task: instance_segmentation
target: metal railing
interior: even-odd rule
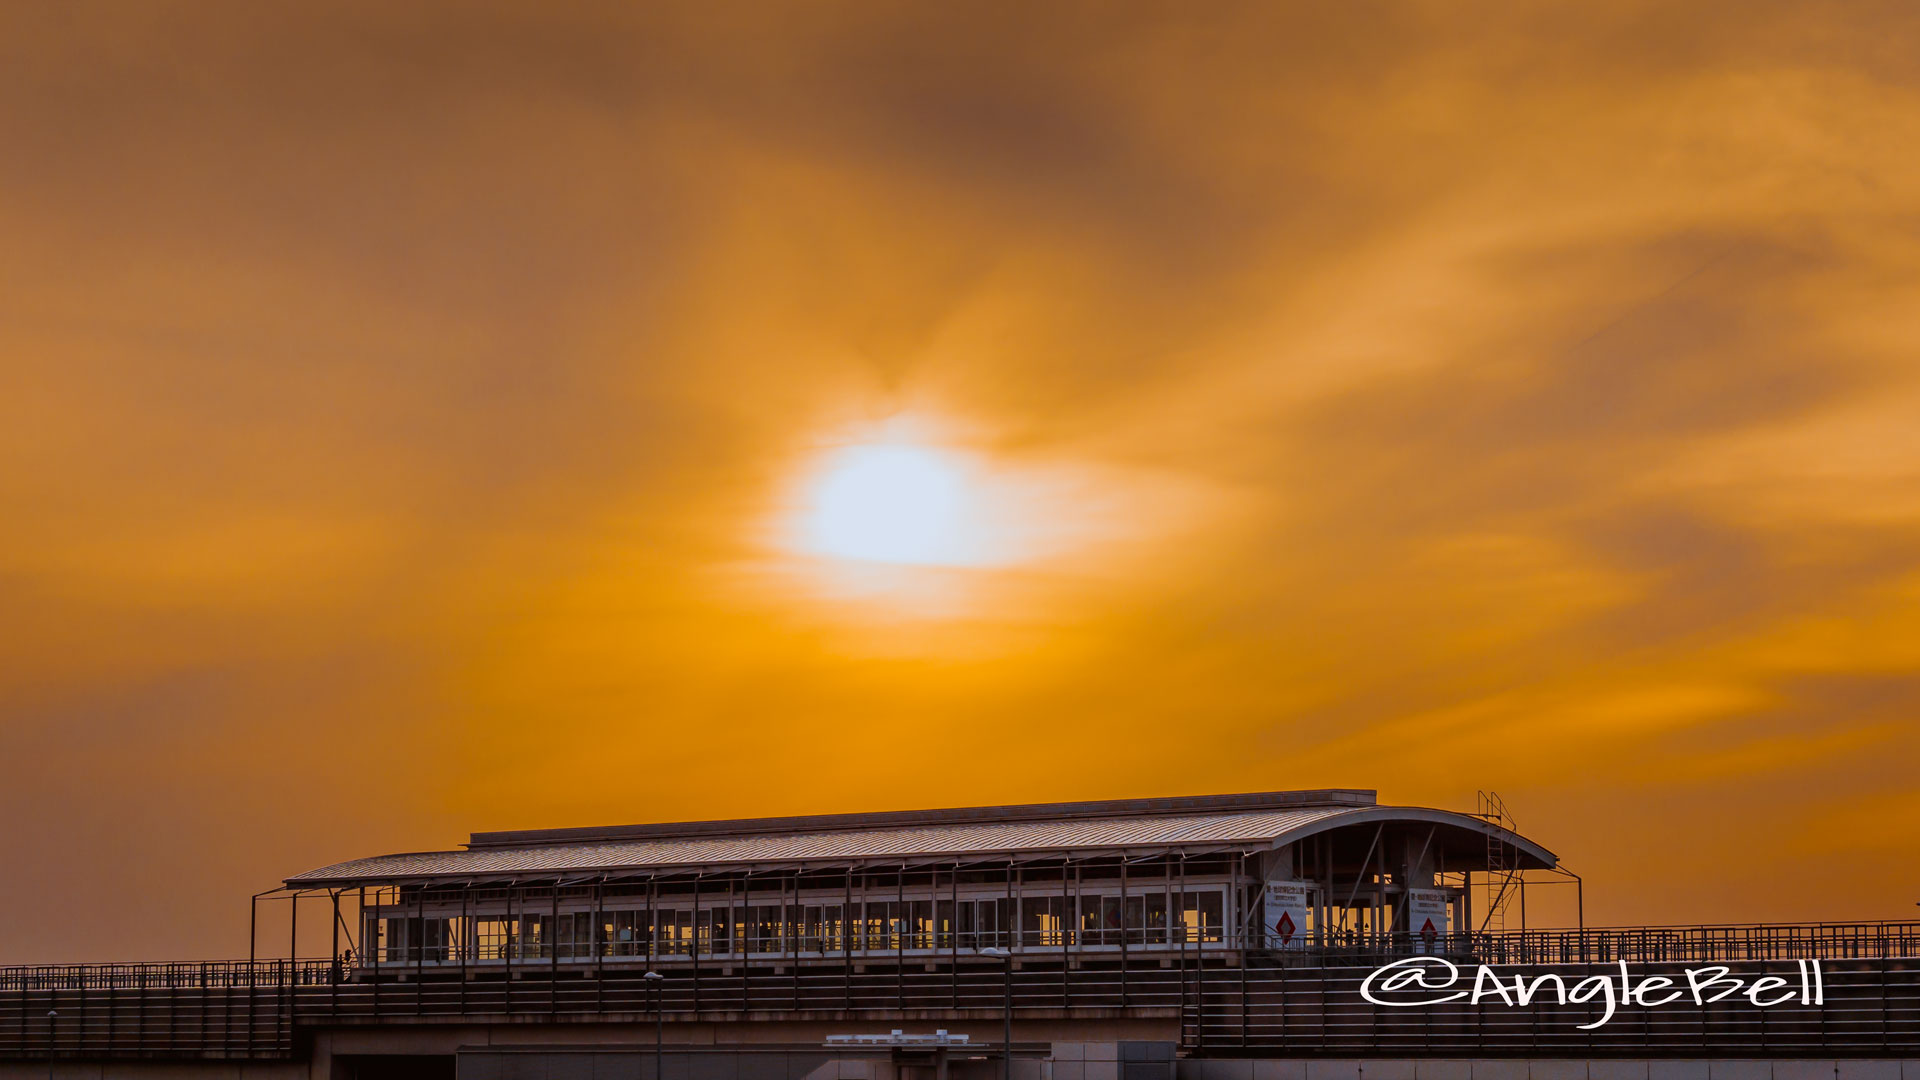
[[[718,959],[831,959],[846,956],[883,958],[891,955],[972,954],[988,948],[1057,953],[1062,949],[1157,950],[1161,956],[1186,948],[1236,947],[1218,925],[1197,928],[1173,927],[1083,930],[951,931],[908,927],[856,930],[846,934],[774,933],[750,936],[691,936],[585,941],[484,938],[418,946],[401,945],[379,948],[378,965],[398,968],[419,963],[431,966],[536,962],[558,959],[564,963],[598,960],[686,962],[695,956]],[[361,964],[373,966],[371,956]]]
[[[1014,1011],[1033,1019],[1177,1019],[1186,1053],[1201,1055],[1514,1055],[1567,1054],[1633,1056],[1875,1056],[1920,1054],[1920,965],[1878,960],[1824,961],[1825,1002],[1760,1009],[1740,1005],[1647,1007],[1629,1001],[1604,1028],[1582,1029],[1597,1016],[1598,1004],[1495,1008],[1458,1004],[1418,1010],[1381,1008],[1360,995],[1367,968],[1261,969],[1243,967],[1007,969],[983,962],[930,973],[919,964],[856,972],[852,966],[666,973],[657,981],[626,971],[594,978],[533,972],[525,978],[440,979],[271,988],[125,991],[42,990],[0,995],[0,1059],[178,1058],[291,1059],[298,1054],[297,1031],[337,1025],[502,1023],[523,1020],[600,1018],[625,1024],[660,1014],[670,1021],[734,1022],[766,1018],[864,1023],[909,1016],[998,1021],[1010,983]],[[1757,962],[1730,962],[1748,976],[1782,969]],[[1562,966],[1568,976],[1606,971],[1606,965]],[[1647,968],[1673,975],[1677,964]]]
[[[871,953],[853,965],[828,956],[803,962],[713,964],[703,957],[654,958],[652,963],[537,961],[515,965],[512,979],[497,965],[466,970],[356,966],[342,959],[0,967],[0,1058],[168,1057],[286,1059],[297,1053],[299,1028],[388,1021],[481,1022],[520,1016],[635,1017],[661,1012],[680,1019],[739,1019],[771,1015],[875,1021],[907,1011],[996,1018],[1010,981],[1016,1010],[1095,1010],[1082,1016],[1178,1017],[1190,1053],[1518,1053],[1542,1050],[1736,1052],[1797,1048],[1829,1055],[1920,1051],[1920,922],[1535,930],[1344,942],[1302,950],[1192,949],[1172,955],[1150,949],[1132,966],[1112,952],[1066,960],[1057,946],[1023,952],[1012,972],[1004,961],[959,952],[930,971],[924,954],[890,966]],[[1816,958],[1829,968],[1825,1007],[1766,1010],[1628,1008],[1602,1032],[1582,1031],[1551,1010],[1383,1010],[1362,998],[1358,986],[1374,965],[1415,951],[1489,964],[1586,973],[1621,961],[1671,972],[1688,963],[1716,963],[1750,971]],[[640,977],[656,967],[663,979]]]
[[[25,990],[110,990],[188,989],[209,990],[324,985],[347,977],[352,972],[350,960],[305,960],[294,962],[279,960],[79,964],[0,967],[0,994]]]
[[[1226,936],[1211,931],[1187,936],[1128,931],[1125,945],[1157,960],[1178,952],[1226,949],[1292,967],[1345,967],[1421,953],[1496,965],[1763,961],[1920,958],[1920,921],[1752,924],[1524,930],[1424,936],[1402,933],[1379,937],[1335,933],[1325,944],[1308,941],[1291,948],[1270,948],[1261,934]],[[379,969],[394,977],[408,975],[418,962],[439,971],[462,962],[459,954],[431,946],[423,951],[397,950],[377,966],[344,953],[341,958],[0,966],[0,994],[23,989],[132,989],[318,986],[370,978]],[[939,959],[941,954],[970,958],[981,948],[997,946],[1040,959],[1068,950],[1096,948],[1111,956],[1121,943],[1120,930],[1063,936],[1056,932],[968,933],[959,940],[948,934],[900,934],[863,940],[849,955],[860,960],[884,959],[904,951],[916,959]],[[648,956],[643,945],[627,942],[559,947],[530,947],[513,955],[516,969],[533,969],[555,960],[572,971],[583,965],[629,966],[636,961],[668,965],[732,959],[834,960],[844,955],[840,949],[806,949],[807,941],[766,939],[750,953],[673,950]],[[495,969],[506,965],[504,956],[484,966]]]
[[[1283,947],[1258,932],[1231,936],[1216,928],[983,931],[954,934],[929,930],[872,931],[845,936],[768,935],[749,940],[673,938],[649,943],[643,940],[544,943],[535,941],[383,948],[377,963],[363,959],[361,967],[515,966],[557,960],[563,964],[647,962],[669,964],[706,960],[878,958],[901,954],[937,959],[944,955],[968,955],[991,946],[1039,956],[1064,950],[1114,953],[1124,949],[1166,958],[1185,949],[1247,951],[1287,966],[1341,966],[1421,952],[1499,964],[1828,959],[1920,957],[1920,921],[1885,922],[1750,924],[1458,932],[1425,936],[1401,932],[1383,935],[1336,931],[1319,938],[1309,934]]]
[[[1477,933],[1454,933],[1426,936],[1398,933],[1381,937],[1336,934],[1326,945],[1307,944],[1294,949],[1263,950],[1256,941],[1251,951],[1275,957],[1288,966],[1354,966],[1385,958],[1427,953],[1497,965],[1754,961],[1787,961],[1805,959],[1886,959],[1920,957],[1920,921],[1754,924],[1523,930]]]

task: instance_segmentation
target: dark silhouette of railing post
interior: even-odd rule
[[[656,1075],[654,1080],[664,1080],[664,1037],[663,988],[664,976],[657,972],[649,970],[642,977],[653,990],[654,1006],[656,1021],[656,1041],[655,1052]]]
[[[1003,1080],[1012,1080],[1013,1043],[1012,1038],[1013,994],[1013,956],[1010,951],[994,947],[979,950],[981,955],[1001,958],[1004,964],[1004,998],[1003,1021],[1004,1046],[1003,1057]]]

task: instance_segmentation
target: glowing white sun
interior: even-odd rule
[[[976,509],[962,458],[932,447],[910,444],[874,444],[848,447],[832,454],[824,461],[810,495],[803,526],[805,548],[817,554],[844,559],[896,564],[953,565],[973,562],[979,554],[969,539]]]

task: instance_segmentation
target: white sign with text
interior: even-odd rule
[[[1433,952],[1438,950],[1449,929],[1449,892],[1437,889],[1409,889],[1406,893],[1409,917],[1407,924],[1416,952]]]
[[[1267,949],[1305,949],[1308,933],[1308,912],[1311,906],[1312,885],[1302,882],[1269,880],[1265,884],[1263,920]]]

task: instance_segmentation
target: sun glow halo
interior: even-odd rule
[[[815,554],[848,560],[911,565],[961,565],[976,561],[979,553],[969,538],[977,525],[971,518],[977,512],[964,461],[957,454],[922,445],[897,443],[850,446],[832,453],[823,462],[809,496],[803,527],[803,547]]]

